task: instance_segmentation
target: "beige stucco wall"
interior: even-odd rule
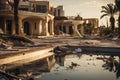
[[[24,22],[28,22],[29,24],[29,34],[32,35],[36,35],[45,36],[54,35],[52,31],[53,31],[53,23],[54,25],[53,20],[54,16],[47,13],[39,13],[24,11],[19,11],[19,34],[24,35]],[[0,17],[3,17],[4,19],[4,23],[3,21],[4,26],[3,26],[5,34],[6,32],[6,20],[11,20],[12,22],[12,29],[11,30],[12,34],[16,34],[15,24],[14,19],[13,12],[11,11],[2,11],[0,15]],[[50,34],[48,32],[48,23],[49,21],[53,21],[50,23],[50,32],[49,30]],[[35,25],[36,23],[36,27],[35,29]]]
[[[51,9],[53,8],[53,5],[48,1],[30,1],[30,6],[33,6],[33,4],[35,8],[37,5],[46,5],[47,7],[47,12],[49,13],[53,13]],[[35,11],[36,13],[36,8]]]
[[[54,30],[56,34],[59,34],[60,32],[59,28],[61,25],[62,29],[64,25],[66,29],[66,33],[69,33],[69,29],[71,25],[72,26],[73,32],[73,34],[71,35],[76,36],[84,35],[83,21],[79,20],[75,21],[77,20],[55,20],[55,25],[54,23],[55,29],[56,30]],[[79,28],[81,30],[78,30],[78,26]]]
[[[11,22],[11,32],[10,30],[11,34],[15,34],[16,33],[15,30],[16,32],[15,27],[15,23],[13,17],[7,16],[8,17],[4,17],[3,21],[4,21],[2,26],[1,26],[3,30],[4,33],[8,33],[7,32],[6,28],[10,26],[7,26],[7,22],[5,21],[10,20]]]
[[[30,29],[30,33],[31,35],[41,35],[42,34],[42,20],[39,19],[28,18],[28,19],[23,20],[23,25],[24,25],[24,22],[28,22],[30,24],[30,28],[29,28]],[[23,26],[23,27],[25,27]],[[35,25],[36,25],[36,26]]]
[[[83,19],[85,23],[87,20],[90,24],[91,22],[91,24],[94,28],[92,32],[95,34],[99,32],[98,31],[99,22],[98,18],[85,18],[87,19]]]
[[[99,24],[99,22],[98,18],[85,18],[87,19],[82,19],[86,22],[87,21],[93,25],[95,27],[93,28],[98,28]]]

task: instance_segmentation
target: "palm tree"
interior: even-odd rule
[[[120,0],[115,0],[115,4],[117,7],[119,13],[118,20],[118,28],[119,26],[118,31],[119,35],[120,33]]]
[[[18,14],[18,10],[19,0],[14,0],[14,17],[16,29],[16,34],[19,34],[19,25],[18,21],[19,19]]]
[[[18,20],[19,20],[18,14],[18,10],[19,0],[13,0],[11,1],[7,0],[7,1],[11,7],[12,9],[13,11],[14,9],[14,18],[16,29],[16,34],[19,34],[19,24]]]
[[[104,16],[110,16],[110,23],[112,32],[114,32],[115,24],[115,20],[114,16],[117,11],[117,9],[115,5],[111,4],[107,4],[107,6],[102,6],[102,9],[104,9],[100,12],[105,13],[101,16],[101,20]]]

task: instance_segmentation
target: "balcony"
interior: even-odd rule
[[[0,4],[0,11],[11,10],[11,7],[7,4]]]

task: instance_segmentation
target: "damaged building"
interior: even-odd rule
[[[19,8],[20,10],[18,11],[19,21],[18,19],[19,25],[19,32],[17,32],[21,35],[32,35],[43,36],[47,36],[54,35],[54,26],[53,28],[54,22],[54,17],[52,13],[53,13],[52,8],[53,10],[53,5],[48,1],[32,1],[32,0],[30,1],[20,0],[19,4]],[[18,33],[15,31],[17,31],[15,25],[14,17],[14,13],[10,5],[5,0],[1,0],[2,4],[0,8],[0,25],[1,23],[0,27],[6,35],[7,34],[14,34]]]
[[[1,1],[0,6],[0,28],[5,34],[9,34],[13,35],[19,33],[19,35],[36,36],[52,36],[56,35],[67,34],[71,36],[79,36],[81,37],[85,35],[86,33],[90,33],[86,31],[88,30],[93,30],[90,32],[97,32],[98,24],[98,20],[97,18],[89,19],[84,19],[79,15],[72,17],[73,16],[67,17],[66,18],[65,13],[62,5],[60,5],[55,8],[54,7],[49,1],[45,1],[29,0],[20,0],[19,5],[18,15],[19,17],[18,24],[19,22],[18,33],[17,31],[17,27],[15,27],[14,14],[13,8],[10,5],[6,0],[0,0]],[[89,26],[93,26],[91,27],[95,29],[94,30],[90,28],[90,29],[89,28]],[[89,22],[90,24],[90,25],[86,23]]]

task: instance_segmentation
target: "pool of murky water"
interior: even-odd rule
[[[120,80],[119,75],[120,77],[120,64],[119,57],[117,56],[109,56],[97,55],[77,54],[70,54],[68,55],[60,56],[56,56],[55,58],[56,61],[54,65],[52,65],[52,67],[48,69],[47,67],[50,67],[46,64],[45,60],[41,61],[38,61],[34,63],[28,64],[30,65],[25,65],[22,67],[20,67],[20,72],[32,71],[33,72],[39,72],[41,76],[35,79],[36,80]]]

